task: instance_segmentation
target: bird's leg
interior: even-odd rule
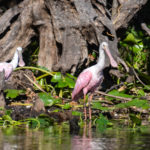
[[[88,101],[89,105],[89,119],[91,120],[92,119],[92,115],[90,114],[92,114],[91,107],[91,103],[93,96],[93,92],[90,96]]]
[[[86,95],[84,95],[84,120],[87,120],[87,116],[86,107]]]
[[[91,119],[89,122],[89,126],[88,131],[89,139],[92,139],[92,134],[91,130],[92,124]]]

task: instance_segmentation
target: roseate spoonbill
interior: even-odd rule
[[[86,110],[86,103],[85,105],[86,99],[86,94],[89,92],[91,92],[91,94],[88,101],[89,103],[89,118],[91,121],[91,110],[90,105],[93,95],[94,92],[102,82],[104,77],[103,76],[103,70],[105,66],[105,51],[108,56],[110,61],[110,63],[112,67],[116,67],[118,66],[117,63],[112,56],[110,52],[109,47],[107,42],[103,42],[100,44],[99,51],[99,58],[97,64],[94,65],[82,71],[78,77],[76,82],[75,87],[72,93],[72,100],[78,100],[83,94],[84,98],[84,110],[85,120],[87,119]]]
[[[4,69],[5,75],[5,79],[9,79],[8,78],[12,72],[17,66],[19,63],[19,66],[24,66],[25,64],[22,57],[22,49],[23,48],[19,47],[17,48],[12,60],[10,61],[12,62],[7,63],[9,62],[1,62],[0,65],[0,71],[1,73]]]

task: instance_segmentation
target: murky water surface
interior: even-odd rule
[[[150,127],[147,127],[141,128],[137,130],[125,128],[114,128],[108,129],[104,132],[103,133],[95,129],[90,130],[87,128],[80,129],[79,134],[75,135],[70,134],[68,124],[53,126],[46,128],[47,129],[36,130],[25,128],[18,128],[14,127],[4,128],[0,128],[0,150],[55,150],[149,150],[150,148]]]

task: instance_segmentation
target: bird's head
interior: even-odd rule
[[[17,51],[20,52],[22,52],[22,47],[17,47]]]
[[[102,42],[101,44],[101,48],[105,50],[107,47],[108,49],[108,43],[106,42]]]
[[[19,66],[21,67],[25,66],[25,64],[22,57],[22,47],[17,47],[18,54],[19,60]]]
[[[118,64],[117,63],[112,56],[112,54],[111,53],[107,42],[102,42],[100,46],[100,50],[104,50],[108,56],[110,61],[111,66],[114,67],[118,67]]]

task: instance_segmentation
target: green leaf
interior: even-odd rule
[[[69,87],[70,88],[74,88],[75,84],[75,81],[72,79],[66,76],[65,79],[66,82]]]
[[[12,121],[12,118],[8,115],[3,115],[2,118],[3,120]]]
[[[145,90],[140,89],[139,91],[138,89],[138,94],[141,96],[145,96],[146,95],[144,91]]]
[[[100,102],[93,102],[92,105],[93,110],[94,109],[98,109],[104,111],[106,111],[110,109],[107,107],[103,107]]]
[[[100,113],[100,118],[96,120],[96,122],[98,129],[102,132],[106,129],[109,122],[108,119],[101,114]]]
[[[114,107],[117,108],[124,108],[129,107],[125,104],[127,103],[122,103],[118,104]]]
[[[66,73],[67,76],[75,80],[78,79],[76,77],[68,73]]]
[[[28,118],[27,121],[30,127],[35,128],[40,128],[40,120],[39,122],[38,118]]]
[[[56,83],[61,81],[62,80],[62,76],[60,72],[56,72],[54,76],[52,77],[51,82]]]
[[[56,109],[51,112],[59,112],[61,110],[58,109]]]
[[[134,126],[137,125],[141,125],[142,121],[138,116],[134,114],[131,114],[129,115],[130,119],[134,125]]]
[[[132,49],[135,54],[142,50],[143,48],[143,46],[135,45],[132,47]]]
[[[150,105],[147,100],[134,99],[131,101],[127,102],[127,105],[130,106],[135,106],[139,108],[148,109],[150,108]]]
[[[55,87],[59,88],[63,88],[68,86],[66,82],[62,80],[58,82],[58,83]]]
[[[60,72],[56,72],[58,73],[54,73],[56,74],[52,77],[51,82],[56,83],[57,83],[55,87],[58,88],[64,88],[65,87],[74,88],[75,84],[75,80],[76,78],[70,74],[68,72],[65,77],[62,76]]]
[[[43,86],[44,84],[44,79],[42,77],[39,82],[38,82],[40,86]]]
[[[133,98],[133,96],[131,95],[125,94],[121,92],[120,92],[117,90],[113,90],[107,93],[110,95],[122,97],[129,98]],[[105,97],[109,100],[113,100],[114,98],[107,96]]]
[[[8,89],[3,92],[7,93],[6,96],[6,98],[13,98],[11,99],[15,98],[21,94],[25,92],[22,90],[10,89]]]
[[[54,123],[54,120],[49,117],[48,115],[42,114],[38,117],[38,119],[40,123],[40,127],[48,127]]]
[[[82,114],[82,112],[76,111],[72,111],[72,115],[75,116],[81,116]]]
[[[70,109],[71,107],[70,103],[66,103],[65,106],[64,104],[62,108],[65,109]]]
[[[5,113],[5,115],[9,115],[10,116],[12,112],[12,110],[6,110]]]
[[[127,108],[132,106],[136,106],[137,108],[148,109],[150,108],[150,105],[147,100],[134,99],[125,103],[118,104],[117,103],[116,108]]]
[[[128,43],[135,44],[136,42],[134,35],[131,33],[129,33],[124,40],[124,42]]]
[[[96,53],[94,52],[92,52],[92,55],[95,59],[96,57]]]
[[[127,47],[128,45],[128,44],[122,41],[120,41],[120,45],[123,47]]]
[[[56,99],[54,98],[49,94],[42,92],[40,93],[38,93],[38,95],[42,101],[43,101],[45,106],[51,106],[55,104],[61,103],[61,100],[60,99]]]

